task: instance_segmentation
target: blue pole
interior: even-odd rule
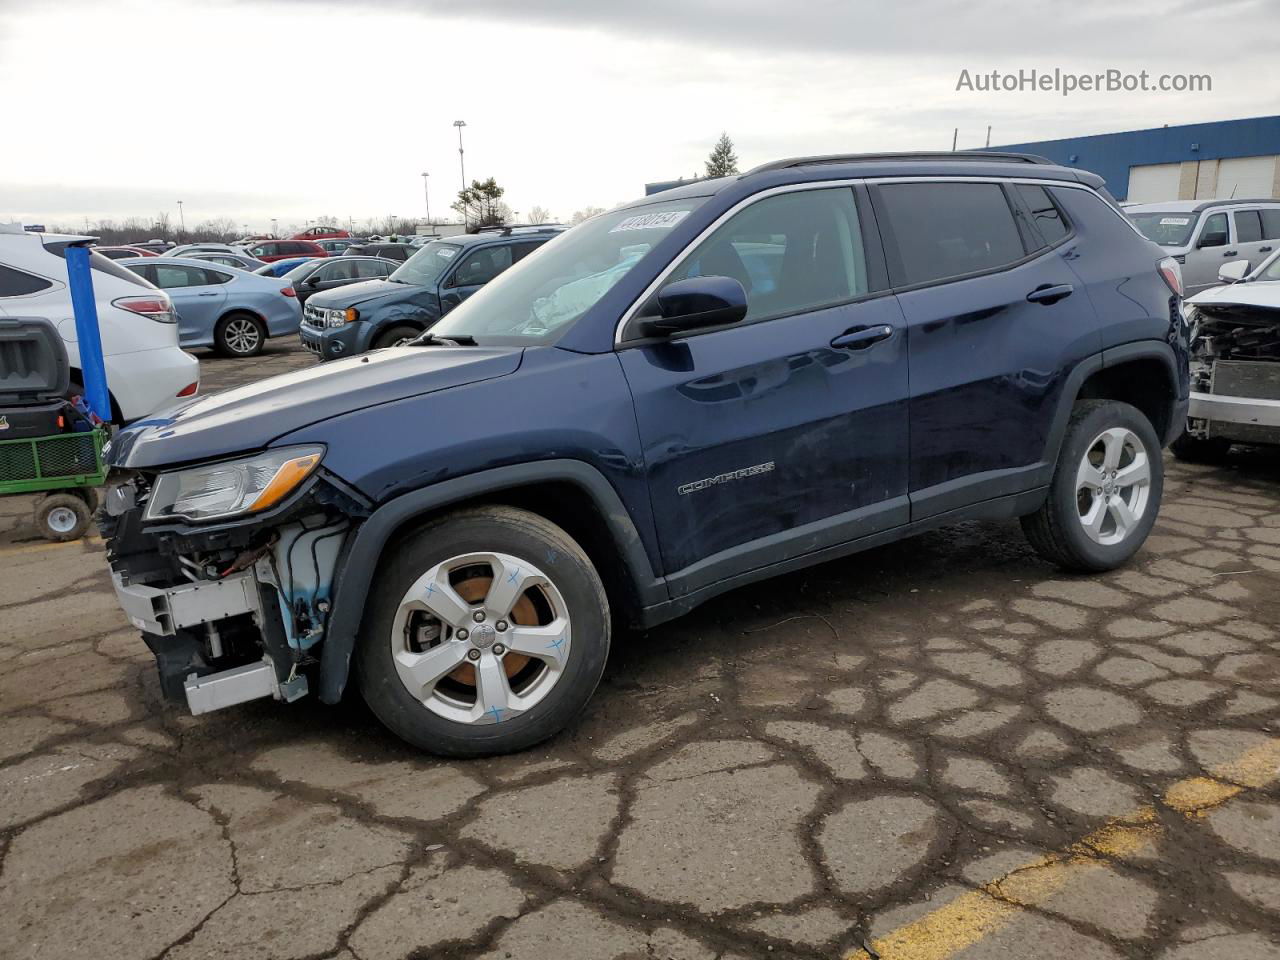
[[[65,251],[70,292],[72,301],[86,402],[90,410],[105,421],[111,418],[110,404],[97,310],[92,281],[89,248],[82,246],[69,246]]]

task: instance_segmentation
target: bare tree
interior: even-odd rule
[[[538,205],[534,205],[529,211],[527,218],[528,222],[532,224],[541,224],[551,222],[554,218],[548,209]]]
[[[588,206],[573,213],[570,222],[571,225],[576,225],[585,221],[601,213],[605,212],[605,208],[597,206]]]

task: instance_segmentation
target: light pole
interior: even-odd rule
[[[271,222],[272,226],[272,235],[273,237],[277,236],[278,232],[278,218],[272,218]]]
[[[183,210],[183,201],[178,199],[177,204],[180,217],[180,238],[185,235],[185,222]]]
[[[463,150],[462,130],[466,125],[465,121],[461,120],[455,120],[452,125],[458,130],[460,167],[462,188],[464,194],[467,188],[465,174],[464,149]],[[463,225],[465,233],[467,223],[467,205],[464,199],[463,204]]]
[[[431,224],[429,205],[429,190],[428,185],[429,173],[424,171],[421,175],[423,179],[424,189],[424,198],[426,209],[426,220],[429,225]]]

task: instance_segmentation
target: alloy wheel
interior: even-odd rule
[[[1127,428],[1115,427],[1103,431],[1089,444],[1077,470],[1076,491],[1078,517],[1088,536],[1095,542],[1108,546],[1120,543],[1138,526],[1148,506],[1151,486],[1151,465],[1145,446],[1137,435]]]
[[[412,696],[437,715],[462,724],[490,724],[509,721],[539,704],[551,691],[564,673],[570,651],[571,625],[567,605],[560,591],[546,574],[527,561],[502,553],[482,552],[456,556],[433,566],[413,583],[402,598],[393,621],[390,640],[397,675]]]
[[[224,333],[225,342],[231,351],[238,354],[250,354],[257,350],[261,340],[261,334],[257,324],[247,318],[237,317],[228,321]]]

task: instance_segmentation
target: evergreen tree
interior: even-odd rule
[[[705,164],[707,178],[714,178],[738,174],[737,157],[733,148],[733,142],[723,131]]]

